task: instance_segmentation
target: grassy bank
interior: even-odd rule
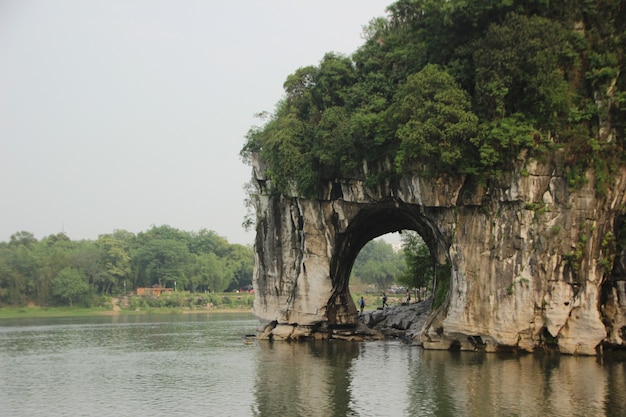
[[[0,319],[13,318],[18,318],[22,317],[27,318],[54,317],[63,317],[86,316],[102,314],[113,311],[109,308],[105,308],[101,307],[95,308],[54,307],[45,308],[33,306],[28,307],[4,307],[0,308]]]
[[[14,307],[8,306],[0,307],[0,319],[12,318],[65,317],[108,315],[173,314],[243,312],[251,312],[254,295],[246,293],[226,293],[194,294],[181,292],[157,296],[141,296],[131,295],[118,298],[104,297],[94,306],[87,307],[76,306],[72,307],[66,306],[42,307],[33,305]]]
[[[96,316],[107,315],[134,315],[157,314],[210,314],[233,313],[251,313],[251,308],[231,308],[221,307],[209,309],[193,309],[177,308],[173,307],[169,308],[148,308],[136,310],[116,310],[104,308],[88,308],[52,307],[48,308],[34,307],[2,307],[0,310],[0,319],[28,318],[67,317]]]

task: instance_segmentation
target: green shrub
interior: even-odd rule
[[[433,304],[433,308],[436,309],[440,307],[443,303],[449,291],[450,286],[451,274],[451,268],[449,264],[444,265],[440,265],[437,269],[437,287],[435,290],[435,294]]]

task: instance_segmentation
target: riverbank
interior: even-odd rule
[[[251,313],[254,297],[254,293],[198,293],[178,292],[159,296],[147,295],[129,295],[121,297],[102,297],[94,302],[93,306],[89,307],[81,306],[39,306],[31,302],[23,306],[14,307],[8,306],[0,307],[0,319],[18,318],[22,317],[29,318],[64,317],[126,315],[161,314],[208,314],[231,313]]]
[[[135,315],[158,314],[211,314],[234,313],[252,313],[251,308],[222,308],[218,307],[207,309],[169,308],[165,307],[161,308],[149,308],[134,310],[115,309],[99,307],[93,308],[51,307],[46,308],[40,307],[2,307],[0,310],[0,319],[29,318],[64,317],[98,316],[109,315]]]

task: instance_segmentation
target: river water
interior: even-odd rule
[[[73,416],[169,416],[307,416],[626,416],[626,360],[537,355],[521,356],[423,350],[397,341],[353,342],[331,341],[294,344],[248,340],[245,335],[254,333],[258,322],[251,314],[222,314],[116,316],[72,318],[0,320],[0,417]]]

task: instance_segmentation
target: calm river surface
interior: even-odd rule
[[[104,317],[0,320],[0,416],[106,416],[280,416],[622,416],[626,415],[626,361],[579,357],[518,356],[427,351],[395,341],[357,343],[336,341],[295,344],[254,341],[246,344],[244,336],[255,332],[258,321],[250,314],[108,316]]]

